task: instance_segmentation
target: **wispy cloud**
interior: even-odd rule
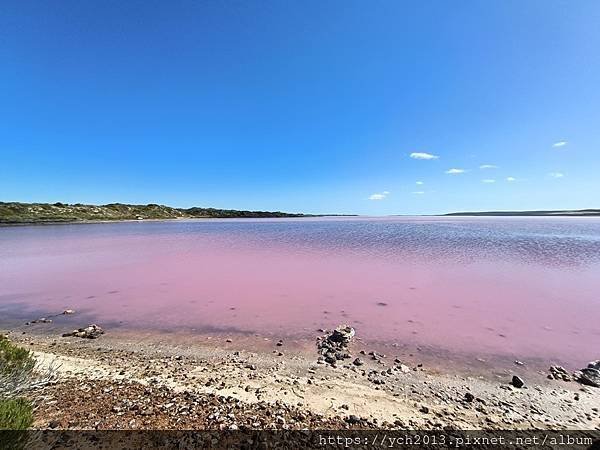
[[[484,165],[480,165],[479,168],[484,170],[487,169],[497,169],[498,167],[497,165],[487,164],[482,164]]]
[[[548,175],[553,178],[563,178],[564,176],[565,175],[561,172],[550,172]]]
[[[484,183],[491,184],[491,183],[495,183],[497,181],[494,179],[482,179],[481,181]]]
[[[510,176],[506,178],[506,181],[511,182],[516,181],[516,178],[515,178],[511,176]]]
[[[569,142],[563,140],[561,141],[555,142],[553,145],[553,147],[558,148],[566,146],[568,143]]]
[[[425,192],[423,191],[415,191],[411,193],[413,194],[420,195],[425,194]]]
[[[439,156],[428,153],[422,152],[414,152],[409,154],[409,156],[414,159],[423,160],[434,160],[439,158]]]
[[[422,185],[425,183],[422,181],[416,181],[416,184],[418,185]]]
[[[444,173],[454,175],[465,173],[466,171],[465,169],[453,168],[451,168]]]
[[[369,196],[369,200],[383,200],[391,193],[388,191],[384,191],[380,193],[375,193]]]

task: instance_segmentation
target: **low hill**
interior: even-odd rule
[[[307,215],[301,214],[293,214],[280,212],[231,210],[195,207],[186,209],[154,204],[140,205],[132,205],[116,203],[103,205],[70,204],[58,203],[49,204],[39,203],[0,202],[0,223],[9,224],[32,223],[99,221],[159,219],[198,218],[257,218],[280,217],[302,217]]]
[[[444,214],[446,216],[600,216],[600,209],[586,209],[582,210],[551,210],[529,211],[498,211],[476,212],[459,212]]]

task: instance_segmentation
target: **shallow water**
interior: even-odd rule
[[[600,357],[600,218],[403,218],[343,218],[252,220],[209,220],[0,227],[0,316],[7,320],[26,321],[70,308],[79,312],[68,321],[94,320],[103,325],[198,332],[256,333],[267,336],[314,338],[316,330],[347,322],[366,340],[428,346],[451,352],[500,355],[522,358],[537,357],[579,364]]]

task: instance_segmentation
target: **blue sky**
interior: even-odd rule
[[[0,201],[122,202],[330,213],[389,214],[426,214],[465,210],[529,209],[600,207],[600,1],[587,1],[301,1],[3,1],[0,8]]]

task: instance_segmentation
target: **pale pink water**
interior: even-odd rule
[[[366,340],[417,344],[452,352],[550,358],[579,364],[600,357],[600,225],[599,219],[534,219],[396,218],[392,219],[339,219],[192,221],[43,226],[0,228],[0,313],[6,320],[25,321],[68,308],[77,309],[80,318],[113,327],[126,326],[146,329],[257,333],[264,336],[314,338],[317,329],[347,322]]]

